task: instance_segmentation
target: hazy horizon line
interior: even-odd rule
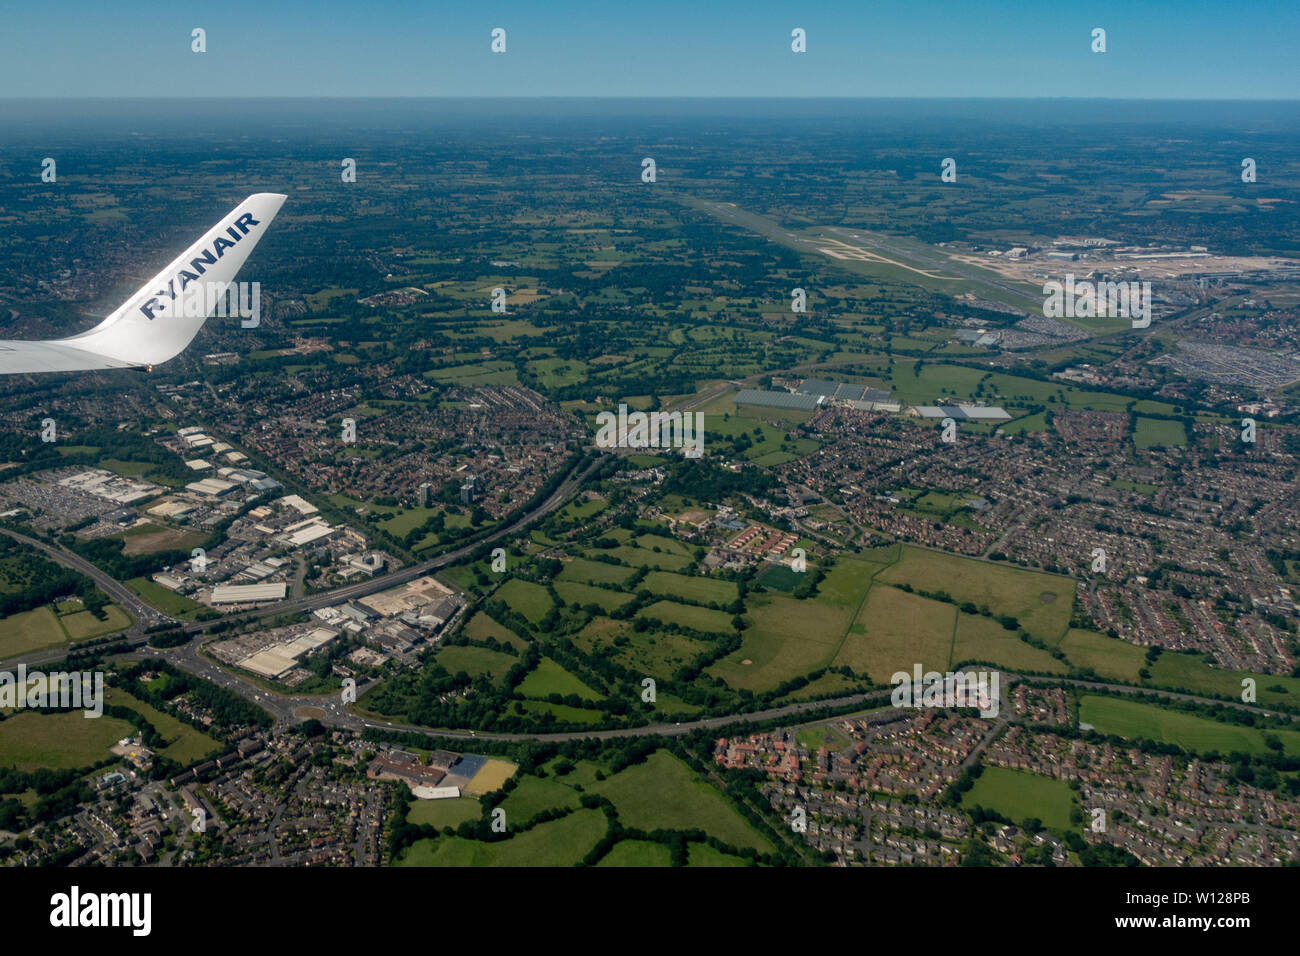
[[[1056,96],[856,96],[838,95],[798,96],[673,95],[657,96],[566,95],[553,94],[482,95],[385,94],[375,95],[323,96],[319,95],[143,96],[129,95],[107,96],[0,96],[0,102],[69,101],[221,101],[288,100],[336,101],[345,100],[446,100],[450,101],[481,100],[589,100],[654,102],[714,100],[733,101],[935,101],[941,102],[964,101],[1043,102],[1055,101],[1146,103],[1178,102],[1183,103],[1203,102],[1210,103],[1242,102],[1247,103],[1300,103],[1300,97],[1116,97]]]

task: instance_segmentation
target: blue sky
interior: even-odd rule
[[[11,4],[0,31],[0,94],[7,97],[158,96],[771,96],[1076,97],[1214,99],[1300,99],[1300,3],[1126,0],[1122,2],[866,0],[800,3],[657,0],[538,0],[457,4],[368,0],[292,3],[231,1],[202,4],[69,2]],[[507,29],[507,53],[495,56],[488,50],[493,26]],[[792,54],[789,34],[795,26],[807,30],[808,53]],[[190,30],[206,29],[208,53],[190,52]],[[1107,29],[1107,53],[1090,52],[1092,28]]]

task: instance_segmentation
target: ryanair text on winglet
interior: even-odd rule
[[[214,265],[224,254],[227,249],[231,248],[249,233],[250,228],[260,225],[260,221],[254,218],[252,213],[244,213],[225,231],[232,239],[217,236],[210,251],[205,249],[202,254],[189,261],[189,269],[181,269],[174,278],[168,281],[166,288],[158,290],[140,306],[141,313],[151,321],[156,314],[164,311],[165,303],[159,298],[165,295],[170,300],[175,300],[177,296],[190,282],[197,281],[206,270],[205,265]],[[179,289],[176,284],[179,279]]]

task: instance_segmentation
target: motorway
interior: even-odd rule
[[[455,550],[385,575],[300,598],[284,601],[259,609],[226,615],[212,621],[189,623],[182,628],[188,634],[197,635],[217,624],[232,621],[247,621],[312,610],[361,597],[404,584],[457,561],[483,545],[495,542],[555,510],[572,496],[599,464],[597,459],[578,475],[576,467],[549,497],[510,524]],[[59,564],[86,575],[136,618],[136,624],[122,635],[129,645],[143,645],[148,638],[143,629],[153,623],[167,623],[171,619],[145,604],[129,589],[94,565],[73,553],[19,533],[1,528],[0,532],[39,549]],[[68,647],[57,647],[16,656],[0,662],[0,669],[11,669],[21,663],[30,666],[63,659],[68,653]]]
[[[141,659],[164,659],[175,666],[205,678],[240,695],[272,714],[278,727],[286,727],[304,718],[297,715],[304,708],[314,708],[324,713],[316,718],[327,726],[360,732],[368,728],[419,734],[434,739],[481,740],[513,742],[536,740],[563,742],[573,740],[657,736],[671,737],[743,723],[759,723],[790,718],[817,711],[888,704],[893,688],[880,689],[827,700],[802,702],[745,713],[731,714],[690,721],[599,730],[540,733],[497,733],[458,729],[441,729],[407,724],[356,714],[342,700],[342,692],[326,696],[285,697],[248,684],[199,653],[197,642],[182,647],[163,650],[145,647],[129,656]],[[1022,675],[1002,671],[1000,676],[1008,689],[1015,682],[1045,685],[1063,684],[1084,689],[1102,690],[1129,695],[1147,694],[1167,699],[1225,706],[1263,716],[1285,716],[1293,722],[1300,722],[1300,715],[1279,714],[1266,708],[1183,693],[1101,682]],[[373,683],[357,687],[358,697],[371,688]],[[1005,698],[999,720],[1008,720]]]
[[[128,633],[133,633],[153,623],[165,623],[168,619],[161,613],[145,604],[128,588],[94,565],[74,553],[8,529],[0,528],[0,532],[11,538],[38,549],[56,563],[91,578],[100,589],[131,614],[137,623]],[[56,652],[56,657],[50,659],[59,659],[67,654],[66,648]],[[26,658],[16,656],[15,663]]]
[[[249,684],[200,654],[201,632],[213,623],[188,625],[185,630],[194,635],[187,644],[165,649],[142,646],[128,656],[138,659],[160,659],[236,693],[270,713],[280,729],[304,719],[298,714],[304,708],[315,708],[324,714],[319,719],[328,726],[359,731],[369,728],[416,733],[432,738],[503,741],[601,739],[647,736],[673,736],[740,723],[756,723],[793,717],[809,712],[863,706],[875,701],[888,702],[891,689],[876,690],[829,700],[803,702],[764,710],[690,721],[591,731],[538,733],[491,733],[469,730],[433,729],[363,716],[350,710],[341,695],[286,697]],[[471,544],[388,575],[222,619],[249,620],[318,608],[391,588],[455,562],[483,544],[494,542],[551,512],[570,498],[598,465],[598,460],[578,474],[576,467],[548,498],[512,523]],[[129,589],[77,555],[13,531],[0,529],[3,533],[41,550],[57,563],[88,576],[113,599],[137,616],[137,624],[125,633],[128,644],[145,645],[146,637],[138,622],[161,619],[161,614],[142,603]],[[1125,694],[1151,694],[1167,699],[1222,705],[1262,715],[1274,713],[1265,708],[1182,693],[1100,682],[1020,675],[1002,671],[1005,682],[1058,683]],[[0,670],[11,671],[20,663],[31,667],[65,658],[68,652],[66,646],[23,654],[0,662]],[[374,683],[356,688],[359,697],[371,688]],[[1300,716],[1285,715],[1294,723]]]

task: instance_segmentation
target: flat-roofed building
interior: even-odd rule
[[[240,585],[225,584],[214,587],[212,597],[212,604],[245,603],[285,599],[287,591],[287,582],[273,582],[267,583]]]
[[[291,508],[297,511],[304,516],[309,516],[317,514],[319,509],[296,494],[290,494],[277,499],[276,504]]]
[[[326,538],[334,534],[336,529],[322,523],[313,522],[304,527],[299,528],[282,536],[281,540],[291,547],[300,547]]]
[[[1000,407],[947,405],[941,406],[923,406],[914,406],[909,412],[925,419],[936,419],[951,418],[955,420],[994,421],[1008,421],[1013,417]]]
[[[796,394],[782,391],[743,389],[737,393],[734,400],[737,405],[749,405],[797,410],[814,410],[820,404],[818,396],[803,394]]]
[[[411,793],[415,798],[423,800],[456,799],[460,797],[461,791],[458,786],[445,786],[437,787],[420,785],[411,788]]]
[[[233,483],[219,478],[208,477],[185,485],[186,490],[207,497],[222,497],[238,487]]]

